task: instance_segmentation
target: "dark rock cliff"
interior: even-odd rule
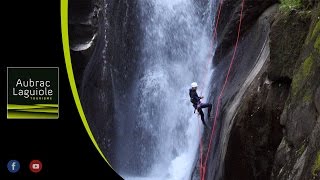
[[[282,9],[282,5],[274,11],[265,10],[276,1],[264,1],[264,3],[253,3],[253,1],[245,1],[244,16],[240,42],[235,64],[232,69],[226,91],[222,100],[218,127],[215,135],[214,148],[207,166],[207,179],[292,179],[319,179],[320,157],[319,135],[320,130],[319,95],[320,83],[319,79],[320,71],[320,56],[319,51],[320,35],[320,10],[318,1],[301,1],[298,7],[290,9]],[[241,1],[225,1],[223,5],[220,26],[218,30],[218,46],[214,61],[220,73],[214,77],[218,88],[212,92],[213,102],[215,102],[221,87],[230,61],[238,25]],[[258,68],[259,61],[255,54],[266,47],[260,44],[268,39],[267,45],[269,49],[266,59],[262,66]],[[252,76],[251,71],[259,71]],[[262,31],[256,28],[267,27]],[[251,21],[247,20],[250,13]],[[246,87],[244,83],[250,80]],[[265,18],[269,20],[261,20]]]
[[[268,140],[281,133],[280,125],[272,126],[272,121],[276,121],[275,117],[280,116],[279,108],[283,107],[284,103],[273,104],[273,99],[285,99],[287,95],[288,83],[284,78],[282,87],[266,85],[264,81],[267,77],[264,72],[270,60],[270,38],[269,33],[271,28],[270,24],[278,7],[277,5],[267,8],[258,18],[252,26],[247,27],[247,31],[242,31],[237,52],[221,102],[219,110],[218,127],[215,132],[214,147],[210,152],[210,158],[207,165],[206,179],[262,179],[270,174],[272,167],[271,163],[273,160],[272,156],[281,140],[281,135],[274,143]],[[216,67],[217,71],[213,78],[216,85],[212,93],[214,107],[216,107],[216,102],[220,92],[227,73],[233,52],[233,47],[222,57],[216,54],[213,61],[218,62]],[[237,27],[234,33],[236,33]]]
[[[278,56],[278,61],[284,60],[283,65],[287,69],[282,72],[292,79],[289,96],[286,101],[285,107],[281,117],[280,122],[283,127],[283,138],[281,144],[278,148],[275,158],[272,179],[316,179],[320,178],[319,174],[320,168],[320,145],[319,140],[320,136],[319,129],[320,125],[319,96],[320,83],[319,79],[320,71],[320,50],[319,46],[320,36],[320,4],[317,2],[310,6],[305,6],[309,8],[293,11],[288,14],[279,14],[279,22],[274,24],[274,35],[282,34],[284,38],[274,45],[274,48],[279,49],[284,44],[286,44],[282,54],[285,56],[292,53],[293,58]],[[295,48],[288,46],[288,41],[285,39],[292,36],[293,42],[289,44],[300,43],[300,48]],[[279,24],[281,21],[292,22],[290,28],[285,29],[286,22]],[[300,29],[296,26],[300,24]],[[295,32],[291,32],[294,28]],[[285,35],[283,32],[287,32]]]
[[[217,28],[217,33],[219,37],[218,40],[218,46],[216,50],[215,60],[214,62],[215,64],[219,63],[222,58],[230,51],[233,46],[237,36],[236,30],[237,30],[240,15],[241,5],[242,1],[236,0],[223,0],[222,3],[219,21]],[[248,29],[254,25],[260,15],[269,7],[279,1],[277,0],[247,0],[244,5],[243,18],[241,33],[242,34],[248,30]],[[219,3],[219,0],[216,1]]]
[[[71,53],[72,64],[83,108],[91,129],[99,146],[109,161],[113,164],[112,154],[115,146],[116,124],[114,117],[115,100],[121,103],[125,97],[124,90],[130,87],[133,77],[133,73],[136,67],[136,59],[139,49],[139,44],[137,40],[140,36],[137,32],[139,28],[137,8],[137,1],[133,0],[112,0],[108,1],[98,0],[93,1],[83,0],[69,0],[69,29]],[[123,107],[130,105],[118,104]],[[117,88],[117,92],[113,91]],[[93,43],[89,44],[90,40]]]

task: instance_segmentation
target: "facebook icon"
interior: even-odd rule
[[[18,172],[20,168],[20,164],[19,161],[15,160],[10,160],[7,165],[8,171],[12,173],[14,173]]]

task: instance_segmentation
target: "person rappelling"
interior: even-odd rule
[[[202,104],[201,99],[205,98],[202,96],[198,96],[197,91],[198,84],[196,82],[192,82],[194,83],[191,83],[191,88],[189,90],[189,95],[191,99],[190,100],[193,105],[194,109],[194,114],[196,110],[197,110],[201,117],[202,122],[205,127],[208,127],[206,123],[205,124],[204,114],[202,110],[204,108],[208,108],[208,119],[210,118],[211,108],[212,108],[212,104],[208,103],[203,103]]]

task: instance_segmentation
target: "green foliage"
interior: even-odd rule
[[[280,0],[281,4],[280,6],[280,10],[285,11],[289,11],[293,9],[299,9],[302,5],[301,0]]]
[[[313,176],[316,176],[317,174],[320,170],[320,151],[318,151],[317,154],[316,159],[312,168],[312,172]]]

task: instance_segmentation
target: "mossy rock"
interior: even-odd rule
[[[310,40],[311,38],[311,40],[315,39],[314,47],[319,53],[320,51],[320,20],[318,20],[311,34]]]
[[[315,42],[314,47],[320,54],[320,36],[318,36]]]
[[[307,76],[310,72],[313,64],[313,60],[312,56],[310,56],[303,62],[302,66],[303,70],[303,76]]]
[[[298,62],[299,56],[303,47],[306,37],[308,33],[311,20],[310,16],[304,15],[306,16],[300,15],[304,13],[295,12],[295,13],[286,14],[282,13],[276,18],[276,20],[272,26],[270,36],[270,46],[271,50],[270,55],[270,64],[268,68],[268,76],[272,81],[276,80],[281,77],[288,77],[291,79],[294,73],[295,67]]]
[[[320,173],[320,151],[318,151],[317,154],[316,159],[312,168],[312,175],[315,176],[316,176],[319,171]]]
[[[306,149],[306,145],[304,142],[299,149],[297,151],[297,155],[300,156],[301,156]]]
[[[307,89],[303,97],[303,102],[306,103],[310,103],[312,100],[312,94],[310,89]]]
[[[302,7],[302,3],[301,0],[280,0],[281,3],[280,10],[285,12],[295,9],[300,9]]]
[[[316,24],[316,25],[312,32],[311,39],[313,39],[316,35],[317,34],[320,32],[320,19]]]
[[[314,60],[311,54],[308,58],[306,58],[299,68],[297,72],[294,76],[292,82],[292,95],[295,96],[297,95],[299,90],[304,86],[304,83],[307,78],[312,72],[312,68],[314,63]],[[311,91],[310,94],[310,98],[308,94],[306,98],[306,99],[310,99],[311,102]],[[307,90],[306,92],[308,92]]]
[[[310,44],[308,43],[315,41],[319,35],[320,31],[320,19],[319,21],[320,13],[320,3],[317,8],[316,8],[311,11],[312,19],[313,19],[311,24],[309,32],[306,40],[306,44]]]

